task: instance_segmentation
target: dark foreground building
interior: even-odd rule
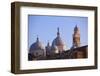
[[[34,60],[44,60],[59,59],[74,59],[83,58],[87,58],[88,56],[88,45],[82,46],[80,46],[80,31],[78,27],[76,26],[75,25],[73,36],[73,44],[71,48],[70,49],[66,49],[66,46],[63,41],[60,35],[59,28],[58,29],[57,33],[57,37],[53,40],[51,45],[48,43],[50,42],[48,42],[46,47],[45,48],[41,42],[40,43],[38,36],[36,42],[32,44],[29,50],[28,57],[28,59],[29,61]]]
[[[72,49],[64,51],[61,53],[57,53],[49,55],[47,53],[45,57],[40,57],[42,56],[35,57],[34,55],[30,54],[28,55],[29,57],[28,56],[29,60],[45,60],[58,59],[74,59],[83,58],[87,58],[88,56],[88,46],[86,46],[88,45],[84,46]],[[38,59],[39,58],[41,59]]]

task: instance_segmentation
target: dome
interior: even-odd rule
[[[63,46],[64,44],[60,36],[59,29],[58,27],[57,37],[53,40],[52,45],[52,46],[56,45],[57,46],[61,46],[59,45]]]
[[[43,50],[44,48],[42,44],[39,40],[39,38],[37,38],[37,41],[31,45],[30,50],[30,51],[35,50]]]
[[[64,44],[61,38],[62,37],[57,37],[53,40],[52,45],[53,47],[54,45],[58,46],[62,45],[63,47]]]
[[[57,46],[53,46],[52,45],[51,50],[55,51],[58,50]]]

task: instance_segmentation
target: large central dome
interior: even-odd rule
[[[59,29],[58,27],[57,32],[58,30],[57,35],[57,37],[53,40],[52,45],[52,46],[56,45],[57,46],[61,46],[59,45],[63,46],[64,44],[60,36]]]
[[[60,36],[58,36],[53,40],[52,45],[53,46],[55,45],[58,46],[62,45],[63,47],[64,44]]]
[[[60,51],[64,50],[64,43],[60,36],[59,27],[57,30],[57,37],[53,40],[52,44],[52,48],[53,46],[57,46],[58,50]]]

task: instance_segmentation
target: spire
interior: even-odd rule
[[[59,26],[57,29],[57,36],[59,36],[60,35],[59,30]]]
[[[50,51],[51,49],[51,47],[49,41],[48,42],[46,47],[46,51]]]
[[[74,31],[78,31],[79,29],[77,25],[77,23],[74,29]]]
[[[79,47],[80,45],[80,32],[78,26],[77,28],[77,24],[74,28],[73,41],[73,46],[75,47]]]
[[[39,42],[39,39],[37,34],[37,42]]]
[[[76,25],[74,29],[74,33],[80,34],[80,31],[77,25]]]

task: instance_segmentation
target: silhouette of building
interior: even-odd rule
[[[78,27],[77,28],[77,24],[74,29],[73,37],[73,41],[72,46],[71,48],[67,50],[66,49],[65,50],[66,46],[63,41],[60,35],[59,27],[58,29],[57,27],[57,36],[53,41],[51,45],[50,44],[48,41],[47,46],[44,47],[42,43],[40,42],[38,36],[36,42],[32,44],[29,50],[28,56],[28,60],[43,60],[58,59],[70,59],[83,58],[87,58],[88,56],[88,52],[87,48],[88,50],[88,45],[82,46],[80,44],[80,31]]]

